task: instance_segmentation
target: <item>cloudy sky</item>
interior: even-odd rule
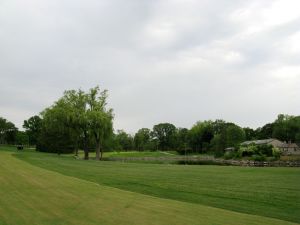
[[[150,127],[160,122],[169,122],[181,127],[191,127],[196,121],[221,118],[241,125],[255,128],[275,119],[278,113],[300,115],[300,0],[129,0],[0,0],[0,116],[4,117],[21,127],[24,120],[38,113],[58,99],[66,89],[88,89],[97,85],[109,90],[109,102],[115,113],[115,128],[133,132],[142,127]]]

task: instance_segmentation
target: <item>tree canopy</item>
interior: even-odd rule
[[[266,124],[260,128],[254,129],[247,127],[243,128],[233,123],[218,119],[214,121],[210,120],[200,121],[196,122],[190,129],[177,127],[173,124],[165,122],[154,125],[152,129],[146,128],[141,128],[135,134],[130,134],[123,130],[118,130],[114,134],[113,125],[114,116],[113,111],[107,104],[108,94],[107,90],[102,90],[97,86],[88,91],[78,90],[67,90],[55,103],[44,110],[38,115],[33,116],[24,121],[23,127],[25,132],[18,131],[14,124],[1,117],[0,118],[0,144],[6,143],[7,144],[24,143],[37,146],[37,150],[42,151],[62,153],[74,152],[78,156],[78,150],[83,149],[85,153],[84,159],[89,159],[89,152],[96,150],[96,159],[101,159],[104,150],[121,150],[125,151],[134,150],[142,151],[151,150],[159,150],[163,151],[174,150],[181,152],[201,152],[214,151],[217,155],[223,153],[225,148],[238,146],[242,141],[259,139],[276,138],[282,141],[291,141],[300,144],[300,116],[295,116],[280,114],[274,122]]]
[[[107,90],[101,91],[98,86],[90,89],[87,93],[81,90],[71,90],[65,91],[63,96],[51,106],[43,111],[41,114],[42,119],[41,130],[39,135],[37,147],[39,151],[62,152],[67,152],[74,151],[77,155],[78,148],[83,147],[85,154],[85,159],[89,159],[89,151],[94,145],[96,149],[96,159],[100,159],[102,156],[102,149],[104,141],[112,135],[113,127],[112,123],[113,117],[113,113],[112,109],[107,109]]]
[[[0,117],[0,144],[14,144],[16,140],[16,135],[18,131],[18,130],[15,125],[11,122],[7,120],[4,118]]]

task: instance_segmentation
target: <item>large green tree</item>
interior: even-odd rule
[[[29,137],[27,133],[23,131],[18,131],[16,135],[16,144],[21,145],[29,145]]]
[[[245,140],[245,133],[243,129],[237,125],[235,124],[229,124],[226,129],[226,147],[236,147]]]
[[[222,129],[218,130],[211,141],[211,146],[216,156],[222,156],[224,152],[225,148],[230,147],[238,147],[238,146],[241,142],[245,141],[245,134],[244,130],[240,127],[233,123],[227,123],[223,124]]]
[[[32,145],[36,145],[37,143],[38,136],[40,132],[41,126],[41,118],[37,115],[31,117],[27,120],[24,120],[23,127],[25,130],[29,138],[29,144]]]
[[[209,120],[210,121],[200,121],[195,124],[191,129],[189,133],[190,138],[190,142],[191,146],[194,150],[198,152],[202,152],[206,150],[208,150],[210,142],[212,139],[214,135],[213,122]]]
[[[103,154],[103,147],[104,141],[112,135],[113,127],[112,120],[113,122],[113,111],[111,108],[107,108],[107,90],[101,91],[98,85],[97,87],[90,89],[90,91],[87,95],[87,100],[88,106],[87,115],[89,127],[91,132],[94,136],[96,144],[96,160],[101,159]]]
[[[189,130],[186,128],[177,128],[176,135],[176,149],[181,155],[184,151],[185,154],[189,147]]]
[[[115,140],[117,144],[116,148],[118,149],[116,150],[124,150],[126,151],[133,150],[134,146],[134,140],[132,136],[124,131],[125,130],[118,130],[116,135],[115,136]]]
[[[256,129],[257,139],[265,139],[272,138],[273,135],[274,123],[268,123],[266,124],[262,127]]]
[[[174,149],[176,142],[176,128],[173,124],[167,123],[161,123],[159,124],[158,124],[153,127],[153,131],[152,133],[153,137],[157,139],[158,141],[159,149],[164,150]]]
[[[38,137],[37,146],[37,151],[55,152],[59,154],[62,153],[70,153],[74,151],[74,137],[68,124],[68,112],[65,106],[61,100],[59,100],[54,104],[50,107],[45,109],[41,114],[42,121],[41,122],[41,129]]]
[[[257,133],[254,129],[247,127],[245,128],[243,128],[245,135],[245,139],[248,140],[253,140],[257,139]]]
[[[138,130],[134,137],[134,141],[135,147],[138,151],[143,151],[147,149],[148,150],[150,150],[146,148],[149,148],[151,140],[151,130],[147,128],[142,128]]]
[[[274,122],[270,123],[267,124],[260,128],[256,129],[256,131],[255,131],[257,139],[261,139],[274,138],[284,141],[300,142],[299,138],[300,132],[300,116],[294,116],[282,114],[279,114],[277,118]]]
[[[75,154],[77,157],[79,148],[81,142],[83,143],[84,155],[84,159],[89,159],[89,146],[90,142],[89,140],[91,137],[90,125],[87,114],[88,106],[88,98],[86,93],[79,89],[80,90],[71,90],[65,91],[63,97],[59,101],[60,107],[64,109],[65,113],[64,118],[66,126],[70,128],[70,133],[71,131],[74,138]]]
[[[41,113],[42,119],[42,125],[39,149],[49,149],[49,145],[52,149],[56,148],[59,152],[63,149],[75,150],[76,156],[81,142],[84,150],[84,159],[89,159],[89,150],[94,143],[96,147],[96,159],[100,159],[102,156],[102,149],[104,142],[112,133],[112,122],[113,118],[112,109],[107,109],[107,90],[101,92],[98,86],[86,93],[81,90],[71,90],[65,91],[62,97],[50,107],[45,110]]]
[[[290,141],[294,142],[297,141],[297,136],[300,131],[300,116],[295,117],[295,116],[286,115],[280,114],[277,118],[273,124],[272,138],[273,137],[279,139],[283,141]]]
[[[9,121],[4,118],[0,117],[0,144],[14,144],[16,140],[16,137],[18,129],[16,127],[13,123]]]

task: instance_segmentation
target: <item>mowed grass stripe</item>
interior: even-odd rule
[[[193,166],[171,165],[122,163],[116,162],[102,162],[75,160],[70,157],[59,157],[55,155],[39,153],[20,153],[18,157],[35,165],[70,176],[76,177],[97,183],[154,196],[211,206],[239,212],[271,217],[300,223],[300,168],[253,168],[210,166]]]
[[[252,224],[264,224],[268,225],[293,224],[289,222],[259,216],[255,216],[233,212],[225,210],[188,203],[171,200],[157,198],[104,186],[76,178],[70,177],[33,166],[12,156],[6,152],[0,152],[0,224],[20,224],[24,225],[29,224],[80,224],[84,225],[93,224],[116,224],[120,225],[125,224],[139,225],[144,224],[212,224],[216,225],[233,224],[231,225],[239,224],[243,225]]]

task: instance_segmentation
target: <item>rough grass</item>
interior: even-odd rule
[[[127,152],[106,152],[104,153],[104,157],[169,157],[167,156],[172,157],[177,156],[177,152],[174,151],[170,152],[152,151],[145,151],[141,152],[135,151],[129,151]]]
[[[114,151],[110,152],[104,152],[103,157],[106,158],[116,158],[123,157],[121,158],[132,157],[171,157],[178,156],[177,152],[173,151],[164,152],[158,151],[141,151],[143,152],[135,151],[128,151],[124,152],[120,151]],[[84,152],[80,150],[78,155],[80,159],[84,157]],[[89,156],[92,158],[96,157],[95,156],[95,152],[90,152]],[[69,154],[68,154],[69,156],[71,155]]]
[[[37,166],[58,172],[62,174],[108,186],[158,197],[210,206],[245,213],[258,215],[296,222],[300,223],[300,168],[252,168],[224,166],[194,166],[174,165],[122,163],[118,162],[103,162],[75,160],[70,157],[52,155],[43,153],[19,153],[17,157]]]
[[[87,225],[91,224],[120,225],[130,224],[133,225],[187,224],[200,225],[212,224],[217,225],[229,224],[236,225],[256,225],[260,224],[271,225],[275,225],[294,224],[289,222],[275,219],[238,213],[230,211],[194,204],[148,196],[132,192],[124,191],[73,177],[67,176],[31,165],[12,156],[11,153],[0,151],[0,225],[13,225],[72,224]],[[69,163],[57,157],[56,160],[60,163]],[[44,155],[46,161],[56,157],[48,157]]]
[[[289,156],[282,156],[281,155],[280,160],[285,161],[300,161],[300,155],[291,155]]]

